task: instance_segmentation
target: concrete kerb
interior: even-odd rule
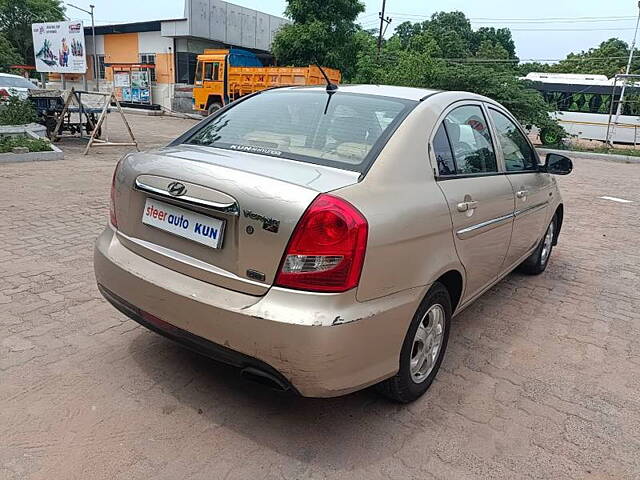
[[[52,143],[50,143],[51,151],[20,153],[0,153],[0,164],[5,163],[29,162],[40,161],[47,161],[60,160],[64,159],[64,152]],[[38,124],[28,124],[24,125],[20,125],[0,126],[0,136],[7,135],[26,135],[36,139],[46,137],[46,128]]]
[[[629,156],[625,155],[577,151],[565,150],[541,148],[536,149],[543,158],[548,153],[554,153],[567,156],[572,158],[576,157],[581,158],[588,158],[620,163],[631,163],[640,164],[640,156]]]

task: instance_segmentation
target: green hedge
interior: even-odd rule
[[[27,100],[22,100],[14,95],[5,100],[0,103],[0,125],[21,125],[35,122],[37,118],[35,109],[31,101]]]
[[[30,152],[38,152],[51,151],[52,149],[49,142],[43,139],[38,139],[21,136],[9,136],[0,138],[0,153],[6,153],[11,152],[14,147],[27,147]]]

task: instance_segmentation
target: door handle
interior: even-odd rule
[[[474,210],[478,206],[478,202],[476,201],[464,201],[466,202],[461,202],[457,204],[457,210],[460,212],[465,212],[470,210]]]
[[[519,198],[526,198],[528,191],[526,190],[516,191],[516,197]]]

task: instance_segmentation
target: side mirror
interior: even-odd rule
[[[571,159],[565,156],[558,154],[550,153],[546,155],[545,170],[548,173],[558,175],[568,175],[573,170],[573,165]]]

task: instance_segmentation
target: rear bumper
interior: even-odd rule
[[[227,348],[174,326],[142,311],[99,284],[98,288],[103,297],[113,305],[116,309],[141,325],[157,333],[177,342],[198,353],[224,363],[240,368],[250,368],[267,374],[271,377],[285,390],[293,390],[294,394],[299,392],[289,383],[287,379],[269,365],[256,359]]]
[[[104,296],[121,311],[148,328],[180,342],[201,353],[239,367],[251,366],[272,375],[304,396],[329,397],[345,394],[368,386],[395,374],[398,369],[399,354],[406,331],[426,288],[413,289],[367,302],[357,302],[354,291],[337,294],[323,294],[295,291],[273,287],[264,296],[258,297],[218,287],[171,270],[141,257],[124,247],[111,227],[107,227],[97,240],[94,253],[94,265],[97,282]]]

